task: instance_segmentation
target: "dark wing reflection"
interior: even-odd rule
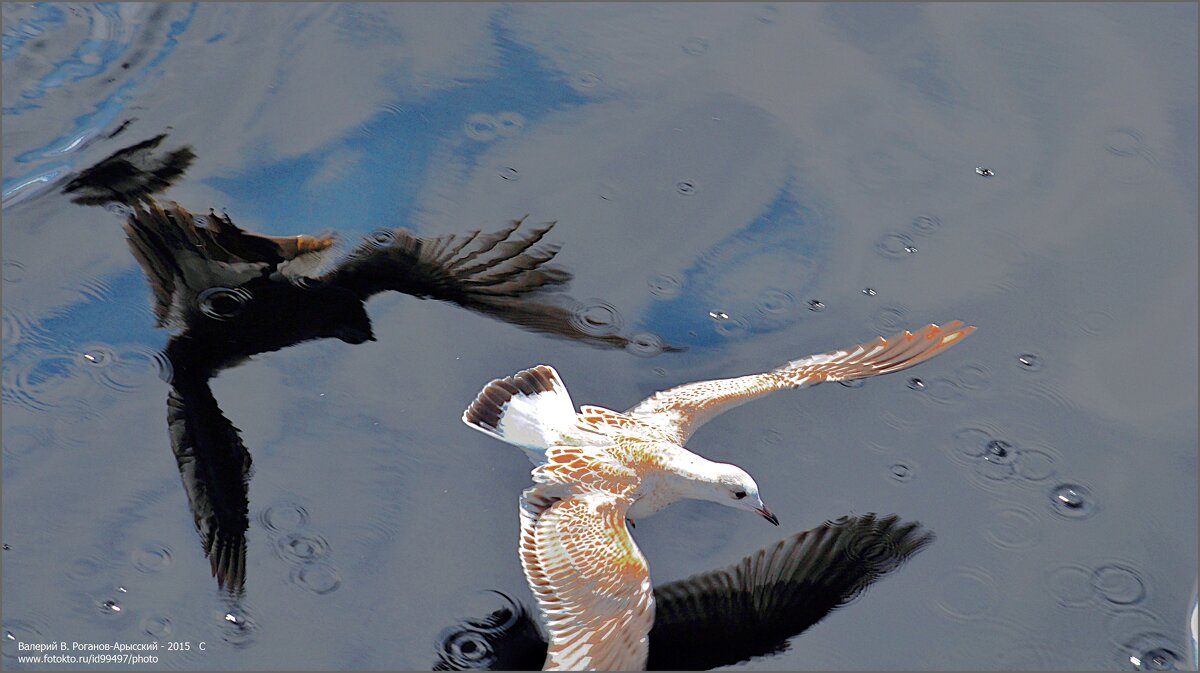
[[[540,670],[546,661],[547,642],[539,630],[536,620],[522,605],[500,591],[491,592],[502,605],[485,617],[468,619],[443,631],[438,637],[439,648],[438,659],[432,670]]]
[[[333,271],[322,279],[329,284],[349,289],[364,299],[376,293],[391,290],[415,296],[453,302],[462,306],[532,330],[603,346],[624,347],[630,343],[625,336],[590,333],[580,328],[571,310],[572,299],[545,290],[565,285],[572,275],[562,268],[548,264],[558,252],[559,245],[539,245],[556,223],[552,222],[521,229],[526,220],[524,216],[498,231],[485,234],[478,230],[462,235],[447,235],[423,239],[404,229],[376,231]],[[679,350],[669,346],[664,350]]]
[[[881,518],[870,514],[833,521],[781,540],[748,556],[731,566],[655,587],[656,613],[650,636],[649,670],[707,670],[786,650],[790,638],[806,630],[836,608],[843,606],[933,541],[934,535],[914,522],[902,522],[894,515]],[[547,645],[530,613],[506,597],[510,603],[483,619],[471,619],[442,633],[436,670],[532,670],[543,664]]]
[[[223,415],[207,382],[221,371],[254,356],[314,339],[337,338],[352,345],[375,339],[364,302],[378,292],[392,291],[454,303],[524,328],[605,347],[623,347],[629,343],[625,336],[592,334],[577,325],[570,308],[575,301],[558,291],[572,278],[568,271],[550,264],[559,247],[542,242],[555,223],[524,227],[524,217],[495,232],[422,238],[402,229],[376,232],[343,259],[332,265],[333,237],[269,236],[244,230],[223,214],[195,215],[175,203],[161,204],[153,196],[181,178],[196,157],[189,146],[160,153],[165,134],[119,150],[74,178],[63,189],[76,203],[87,205],[118,203],[129,210],[123,226],[131,252],[143,270],[153,293],[157,325],[173,332],[164,353],[172,371],[167,414],[173,449],[198,532],[220,588],[236,595],[244,589],[250,455],[232,423]]]
[[[714,571],[656,587],[656,622],[650,634],[649,670],[714,668],[786,649],[788,639],[812,626],[834,609],[854,599],[878,579],[901,566],[908,558],[933,541],[933,533],[921,529],[919,523],[901,523],[895,514],[879,519],[871,514],[826,523],[772,545],[723,570]]]
[[[161,134],[143,142],[121,149],[90,168],[83,171],[65,186],[63,192],[73,194],[72,201],[84,205],[102,205],[112,202],[130,205],[157,192],[164,190],[180,178],[195,159],[195,155],[190,147],[185,146],[161,155],[154,152],[168,135]]]
[[[173,451],[197,530],[219,588],[236,595],[244,590],[246,554],[246,532],[248,528],[248,483],[252,463],[251,456],[242,443],[238,430],[222,413],[206,382],[181,382],[177,380],[168,396],[168,423]]]

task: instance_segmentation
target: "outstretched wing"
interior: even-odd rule
[[[131,205],[156,193],[164,190],[180,178],[195,159],[195,155],[190,146],[183,146],[164,154],[156,153],[157,148],[167,136],[161,134],[145,141],[121,149],[79,174],[64,187],[63,193],[72,194],[71,201],[83,205],[102,205],[109,202],[116,202]]]
[[[523,228],[524,217],[495,232],[484,235],[478,230],[465,235],[450,235],[422,238],[404,229],[376,231],[325,277],[327,281],[349,289],[364,298],[379,292],[391,290],[419,297],[452,302],[531,330],[610,347],[625,347],[630,341],[621,335],[590,333],[575,316],[569,298],[546,290],[560,289],[572,278],[569,272],[550,263],[559,250],[559,245],[542,243],[555,222]]]
[[[521,499],[520,559],[529,585],[538,601],[550,638],[545,670],[643,670],[648,650],[648,635],[654,619],[654,600],[646,561],[627,530],[625,515],[631,500],[619,495],[600,491],[573,492],[559,484],[540,484],[526,490]]]
[[[906,331],[887,339],[882,337],[850,349],[809,356],[793,361],[766,373],[687,384],[656,393],[628,410],[627,414],[663,429],[683,444],[699,426],[725,411],[777,390],[805,387],[828,381],[852,380],[890,373],[912,367],[940,353],[974,331],[974,326],[963,326],[962,321],[953,321],[942,327],[932,323],[914,333]]]
[[[248,528],[248,479],[252,461],[236,427],[223,415],[206,381],[178,381],[168,394],[168,422],[172,447],[197,531],[219,588],[234,594],[240,594],[244,587],[246,567],[246,532]]]
[[[894,515],[881,518],[869,514],[824,524],[782,540],[747,557],[731,566],[655,587],[656,619],[651,635],[647,670],[705,670],[736,663],[784,649],[788,640],[824,618],[829,612],[847,603],[933,541],[933,534],[916,523],[903,523]]]
[[[492,298],[521,296],[539,288],[565,284],[572,276],[560,267],[546,265],[559,251],[557,244],[538,245],[556,223],[546,223],[517,233],[524,221],[524,217],[495,232],[483,235],[478,229],[465,235],[450,235],[422,238],[405,229],[383,230],[373,233],[348,256],[329,276],[330,280],[365,297],[390,289],[422,298],[432,298],[467,305]]]

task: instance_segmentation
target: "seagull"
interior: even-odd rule
[[[969,335],[976,328],[954,321],[943,326],[931,324],[913,333],[907,331],[850,348],[801,358],[765,373],[686,384],[658,392],[623,413],[584,404],[577,413],[565,385],[554,368],[542,364],[487,384],[463,415],[463,421],[474,429],[522,448],[533,462],[533,486],[523,492],[520,502],[519,556],[526,576],[550,635],[545,670],[639,670],[645,667],[656,606],[648,566],[629,531],[629,521],[648,516],[680,499],[700,499],[755,512],[776,526],[779,519],[763,504],[756,481],[739,466],[707,460],[682,446],[702,424],[723,412],[777,390],[809,387],[823,382],[859,379],[903,370],[931,358]]]

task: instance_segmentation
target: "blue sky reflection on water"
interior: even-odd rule
[[[499,137],[495,125],[485,125],[472,137],[462,135],[472,115],[494,111],[514,115],[530,131],[545,114],[554,111],[567,112],[589,101],[571,88],[560,74],[547,70],[531,50],[513,41],[500,24],[503,11],[490,24],[496,52],[495,68],[485,76],[464,80],[423,100],[390,102],[351,136],[312,153],[252,167],[233,176],[208,178],[207,183],[240,202],[251,215],[273,222],[313,221],[333,223],[348,234],[365,233],[372,228],[410,226],[412,212],[417,206],[420,177],[439,153],[452,153],[459,164],[474,165],[489,142]],[[350,168],[323,175],[330,161],[341,155],[358,158]]]
[[[746,466],[784,524],[782,531],[702,503],[675,505],[636,528],[656,584],[726,565],[780,537],[846,514],[894,513],[932,529],[938,540],[859,599],[792,640],[789,651],[738,665],[743,669],[1128,668],[1130,652],[1166,648],[1186,658],[1185,615],[1195,597],[1197,507],[1196,6],[1187,4],[831,4],[207,4],[4,5],[3,27],[4,629],[52,640],[142,640],[152,633],[214,644],[210,650],[162,660],[166,668],[427,668],[442,630],[495,608],[491,589],[532,605],[516,556],[516,497],[529,481],[525,457],[460,425],[459,414],[486,381],[544,361],[560,370],[576,401],[625,408],[655,390],[689,380],[737,375],[902,328],[960,318],[980,327],[961,347],[912,371],[851,389],[832,385],[758,401],[707,425],[689,444],[697,453]],[[166,131],[166,146],[193,145],[198,160],[166,197],[199,214],[211,207],[251,230],[274,235],[337,233],[342,254],[375,229],[407,227],[427,236],[495,229],[516,216],[549,222],[575,297],[611,308],[627,334],[650,333],[689,350],[646,358],[539,335],[445,304],[386,293],[366,303],[378,341],[355,345],[325,338],[259,356],[212,379],[213,396],[252,454],[246,593],[231,623],[198,543],[165,422],[167,387],[153,367],[170,334],[155,327],[148,289],[112,211],[73,205],[57,191],[66,178],[120,148]],[[979,459],[966,437],[1016,446],[1014,465]],[[1079,517],[1053,505],[1062,485],[1076,485],[1089,501]]]

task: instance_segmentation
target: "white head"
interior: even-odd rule
[[[735,465],[725,463],[707,462],[703,482],[697,484],[697,491],[693,496],[702,499],[708,500],[732,507],[755,512],[777,526],[779,522],[776,516],[768,510],[762,502],[756,482],[748,473]]]

